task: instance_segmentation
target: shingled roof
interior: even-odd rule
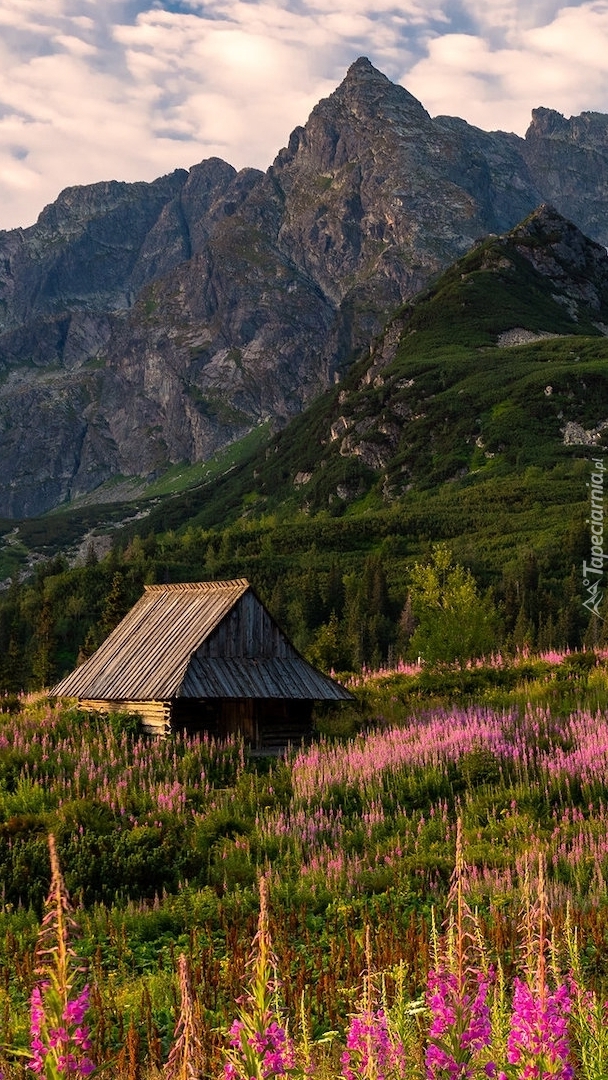
[[[343,687],[308,664],[287,639],[245,579],[229,581],[146,586],[142,597],[92,656],[54,687],[54,695],[110,701],[157,701],[190,698],[348,700],[351,696]]]

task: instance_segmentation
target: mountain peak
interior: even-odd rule
[[[543,203],[536,208],[519,224],[509,233],[509,237],[516,241],[531,240],[547,245],[553,245],[566,243],[573,250],[594,249],[596,255],[605,264],[607,257],[605,247],[587,236],[575,224],[565,217],[553,206],[547,203]]]
[[[595,327],[598,319],[605,320],[608,309],[608,257],[604,246],[587,237],[577,226],[563,216],[550,204],[542,204],[504,238],[531,264],[539,275],[550,283],[551,296],[561,304],[576,324],[590,320]]]
[[[375,104],[381,98],[386,109],[391,101],[419,112],[421,116],[428,118],[428,114],[420,102],[402,86],[393,82],[373,65],[367,57],[361,56],[350,65],[342,82],[332,96],[347,100],[366,101],[370,104]]]
[[[343,82],[356,81],[363,79],[373,79],[381,82],[385,84],[391,81],[383,73],[373,66],[370,60],[366,56],[361,56],[349,66]]]
[[[608,115],[600,113],[587,111],[567,119],[560,113],[552,109],[541,107],[532,110],[532,121],[526,133],[526,142],[531,143],[544,139],[569,143],[574,145],[580,150],[581,148],[605,154],[608,148]]]
[[[511,231],[512,235],[518,236],[527,235],[537,235],[541,233],[560,231],[573,227],[571,223],[551,205],[547,203],[542,203],[537,207],[521,222]]]
[[[355,162],[366,156],[367,148],[377,143],[386,143],[391,170],[395,171],[399,152],[398,147],[403,141],[405,132],[415,137],[431,123],[430,117],[419,101],[400,85],[395,83],[373,66],[367,57],[361,56],[350,65],[342,82],[328,97],[323,99],[315,106],[304,127],[299,126],[291,134],[288,147],[280,151],[272,167],[276,169],[290,168],[302,153],[318,172],[324,173],[342,167],[348,161]]]
[[[567,137],[569,127],[568,122],[562,114],[553,109],[542,107],[532,109],[532,119],[525,136],[527,140],[538,138],[563,138]]]

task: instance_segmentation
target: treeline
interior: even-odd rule
[[[93,652],[141,595],[145,584],[247,577],[296,646],[314,663],[327,670],[352,671],[417,656],[429,646],[429,659],[458,659],[464,625],[484,631],[469,634],[470,648],[478,654],[502,649],[568,647],[603,643],[604,623],[589,619],[580,597],[579,535],[549,555],[526,550],[501,569],[481,560],[481,554],[455,541],[444,549],[452,558],[434,571],[445,587],[447,569],[463,571],[467,584],[464,606],[451,614],[456,653],[451,657],[436,632],[451,600],[425,590],[422,569],[436,564],[437,546],[431,537],[415,545],[399,528],[399,513],[393,509],[356,517],[298,516],[282,521],[273,516],[255,520],[242,520],[222,530],[191,526],[180,532],[131,536],[99,561],[92,547],[83,565],[70,569],[60,555],[39,566],[28,582],[14,583],[0,595],[0,691],[7,695],[51,685]]]

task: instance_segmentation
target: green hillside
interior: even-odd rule
[[[131,504],[79,508],[30,522],[10,523],[13,533],[1,556],[15,567],[34,548],[55,559],[38,565],[33,582],[13,586],[0,597],[0,643],[5,660],[0,676],[8,689],[49,682],[73,666],[79,650],[91,651],[139,595],[145,582],[248,576],[299,647],[321,666],[350,668],[407,655],[412,628],[408,605],[412,566],[428,560],[437,541],[448,542],[454,562],[468,568],[495,613],[495,647],[574,645],[602,639],[602,625],[582,607],[582,562],[590,553],[588,517],[591,457],[602,456],[608,432],[608,350],[608,271],[605,253],[546,207],[505,237],[490,238],[457,263],[412,304],[394,314],[382,336],[339,385],[281,431],[264,439],[261,431],[203,472],[176,469]],[[99,560],[90,548],[84,566],[67,569],[64,552],[86,533],[94,538],[105,530],[113,549]],[[21,670],[16,677],[13,658],[19,653]]]

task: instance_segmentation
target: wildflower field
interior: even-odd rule
[[[502,659],[432,674],[413,667],[362,675],[354,689],[359,703],[334,718],[319,717],[319,738],[278,760],[250,757],[241,743],[177,735],[161,742],[141,738],[125,716],[96,717],[45,696],[8,703],[0,721],[0,1068],[6,1080],[37,1074],[57,1080],[98,1071],[117,1080],[307,1076],[313,1078],[435,1080],[462,1077],[607,1078],[608,1070],[608,656],[592,652]]]

